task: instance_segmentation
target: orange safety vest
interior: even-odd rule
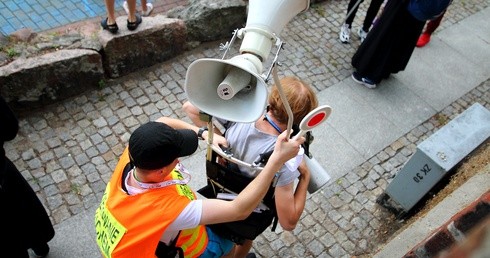
[[[189,186],[177,184],[155,189],[148,189],[144,194],[129,195],[121,188],[124,167],[129,163],[128,147],[126,148],[119,160],[113,175],[107,186],[100,205],[95,213],[95,223],[97,243],[104,257],[112,258],[125,257],[156,257],[155,252],[160,239],[167,228],[178,216],[182,211],[196,196]],[[205,227],[201,224],[195,228],[181,231],[176,246],[183,248],[185,257],[197,257],[203,253],[208,243],[208,238]],[[175,169],[169,174],[167,180],[183,178],[180,172]]]

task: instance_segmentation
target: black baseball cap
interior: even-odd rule
[[[129,140],[129,149],[130,161],[138,168],[152,170],[162,168],[173,162],[176,158],[190,155],[194,153],[198,146],[198,139],[197,135],[193,130],[185,129],[174,129],[166,124],[164,123],[152,121],[142,125],[133,132]]]

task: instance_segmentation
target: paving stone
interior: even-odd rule
[[[86,196],[92,193],[92,190],[90,186],[88,185],[82,185],[81,187],[80,185],[79,191],[78,193],[82,196]]]
[[[332,257],[343,257],[347,254],[345,250],[344,250],[338,243],[334,245],[328,250],[328,252]]]
[[[71,188],[71,183],[68,179],[57,183],[57,185],[59,192],[63,194],[70,193],[72,189]]]
[[[25,174],[29,174],[30,172],[30,176],[31,174],[33,178],[40,180],[44,177],[46,176],[46,172],[44,168],[40,167],[41,168],[33,169],[28,169],[28,171],[25,171]],[[42,185],[43,186],[47,185],[47,183]]]
[[[356,249],[356,245],[351,241],[350,240],[346,240],[346,241],[340,243],[344,250],[348,251],[352,251]]]
[[[336,239],[335,238],[330,232],[326,232],[324,235],[320,236],[319,241],[321,241],[323,245],[324,245],[328,248],[332,246],[332,245],[336,243]]]
[[[46,171],[54,171],[61,168],[61,167],[58,161],[56,160],[51,160],[46,163],[45,162]]]
[[[99,153],[105,153],[110,150],[110,148],[105,142],[101,142],[103,143],[97,145],[97,150],[98,148]]]
[[[317,221],[322,222],[325,220],[326,216],[327,216],[323,210],[318,209],[312,213],[312,217]]]
[[[53,184],[46,185],[48,186],[43,187],[44,192],[45,192],[47,197],[52,197],[59,194],[60,193],[58,188],[57,185]]]
[[[53,159],[54,157],[54,153],[51,151],[48,151],[41,153],[39,156],[43,164],[44,163],[48,161]]]
[[[143,106],[149,103],[150,101],[150,99],[146,96],[141,96],[137,98],[136,101],[137,105]]]
[[[338,196],[339,196],[341,200],[345,203],[349,203],[353,200],[353,196],[346,191],[341,191]]]
[[[295,243],[290,249],[292,258],[293,257],[301,257],[305,255],[306,250],[304,246],[298,243]]]
[[[320,242],[315,239],[307,244],[306,246],[309,252],[315,257],[316,257],[321,253],[323,252],[324,248],[324,247]]]
[[[132,114],[136,116],[139,115],[143,114],[143,109],[139,106],[135,106],[130,109]]]
[[[345,176],[345,180],[346,178],[348,182],[349,181],[350,184],[352,184],[358,181],[359,181],[360,178],[358,174],[352,173],[347,173]],[[346,187],[350,187],[352,186],[348,186]]]
[[[31,149],[28,150],[22,153],[22,159],[27,160],[29,160],[35,157],[35,154],[33,150]]]
[[[343,231],[347,231],[351,229],[352,228],[352,224],[346,219],[348,218],[343,217],[341,218],[337,221],[337,225],[339,225],[339,226]]]
[[[288,246],[288,247],[295,243],[297,240],[291,232],[287,231],[283,231],[280,235],[279,239],[284,243],[284,246]]]
[[[56,195],[48,196],[47,199],[47,204],[48,202],[49,209],[53,210],[58,208],[58,207],[62,206],[64,202],[62,196],[59,194],[54,194]]]
[[[29,169],[33,170],[41,167],[42,165],[41,160],[37,159],[39,158],[36,158],[29,160],[27,163],[29,167]]]
[[[100,179],[99,174],[96,172],[88,174],[87,173],[87,178],[88,182],[92,183],[95,182],[99,181]]]
[[[57,184],[68,179],[64,171],[65,170],[57,170],[50,173],[50,174],[54,182]]]
[[[65,205],[57,209],[55,209],[51,212],[51,216],[53,219],[55,224],[58,223],[59,223],[71,217],[71,213],[70,212]]]
[[[282,241],[278,240],[280,239],[277,239],[273,240],[270,244],[271,248],[273,249],[271,250],[277,251],[283,246]]]
[[[75,163],[74,159],[70,156],[66,156],[64,157],[60,157],[59,160],[60,164],[63,169],[66,169],[74,165],[75,165]]]
[[[299,233],[298,237],[302,242],[307,243],[311,241],[315,238],[314,234],[310,233],[312,232],[306,231],[301,231],[303,232]]]
[[[85,211],[86,208],[82,205],[84,204],[73,204],[75,205],[70,205],[69,208],[68,208],[71,213],[76,214],[80,213],[84,211]]]

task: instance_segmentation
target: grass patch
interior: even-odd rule
[[[10,58],[14,58],[14,57],[19,55],[19,54],[15,49],[11,47],[12,48],[7,48],[5,51],[8,57]]]

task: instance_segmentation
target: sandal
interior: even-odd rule
[[[138,24],[141,24],[142,20],[141,16],[139,14],[135,14],[136,20],[133,22],[129,22],[131,21],[127,20],[127,26],[128,30],[132,31],[137,29],[136,28],[140,25]]]
[[[105,30],[107,30],[113,34],[117,33],[118,29],[118,27],[117,23],[111,24],[107,24],[108,18],[101,20],[101,27]]]

